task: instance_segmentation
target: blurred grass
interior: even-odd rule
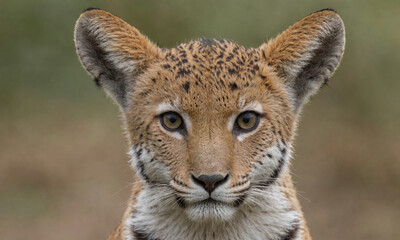
[[[397,0],[375,1],[370,0],[338,1],[316,0],[290,1],[254,0],[250,1],[228,0],[186,1],[182,0],[96,1],[25,0],[25,1],[0,1],[0,230],[3,239],[104,239],[118,223],[129,195],[129,184],[132,174],[127,163],[125,140],[119,127],[118,110],[94,85],[77,60],[73,43],[73,26],[81,11],[92,5],[114,13],[139,29],[162,47],[171,47],[181,42],[201,37],[218,37],[231,39],[248,47],[255,47],[284,30],[288,26],[311,12],[328,7],[336,9],[345,22],[347,39],[345,56],[339,69],[326,88],[305,108],[300,126],[293,169],[307,219],[315,239],[400,239],[400,235],[396,228],[400,214],[400,99],[399,95],[400,37],[400,5]]]

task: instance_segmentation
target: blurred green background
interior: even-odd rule
[[[98,89],[80,65],[75,53],[73,41],[73,27],[82,9],[92,6],[108,10],[138,28],[161,47],[171,47],[181,42],[201,37],[217,37],[230,39],[249,47],[255,47],[278,34],[291,24],[312,12],[327,7],[335,8],[344,20],[347,38],[345,55],[341,65],[328,86],[321,91],[304,110],[297,140],[293,171],[302,204],[314,239],[334,240],[341,239],[400,239],[398,227],[400,220],[400,5],[398,0],[373,1],[369,0],[306,1],[268,0],[213,0],[191,1],[185,0],[99,1],[22,0],[0,2],[0,223],[1,239],[104,239],[118,224],[129,196],[132,172],[127,162],[127,147],[120,126],[117,107]]]

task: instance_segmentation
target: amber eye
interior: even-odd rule
[[[256,113],[251,111],[246,111],[248,112],[244,112],[237,117],[236,123],[238,130],[244,132],[248,132],[255,129],[258,125],[260,117],[259,114]]]
[[[166,112],[160,116],[160,120],[163,127],[167,130],[171,131],[175,131],[183,127],[183,122],[182,118],[178,113],[174,112]]]

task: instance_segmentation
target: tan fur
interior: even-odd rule
[[[295,24],[276,38],[256,49],[248,49],[226,40],[202,39],[183,44],[169,50],[161,50],[135,29],[111,14],[101,10],[91,10],[83,13],[78,20],[75,32],[75,40],[79,57],[85,68],[116,101],[121,108],[129,143],[133,150],[133,163],[137,171],[130,201],[121,223],[108,239],[126,239],[136,231],[125,224],[137,210],[137,198],[147,186],[166,186],[170,189],[186,189],[193,185],[190,176],[221,174],[230,176],[228,188],[237,188],[246,194],[259,183],[252,178],[253,171],[265,167],[264,160],[272,156],[264,150],[278,146],[282,155],[281,160],[286,158],[294,137],[299,109],[333,73],[340,61],[344,47],[344,29],[340,18],[335,12],[328,10],[314,13]],[[279,187],[291,206],[300,215],[298,229],[293,233],[305,240],[311,239],[293,185],[286,162],[270,163],[275,169],[265,169],[276,175],[276,179],[266,179],[259,187]],[[228,129],[229,119],[238,115],[243,107],[257,105],[263,109],[259,127],[242,140]],[[160,104],[170,105],[177,112],[190,120],[180,138],[173,137],[159,125]],[[322,67],[309,66],[315,62],[321,62]],[[236,208],[245,208],[247,199]],[[285,239],[296,239],[290,233]],[[168,176],[158,175],[167,170]],[[288,228],[281,235],[287,234]],[[175,195],[182,197],[179,192]]]

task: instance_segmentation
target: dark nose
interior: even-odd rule
[[[218,174],[219,175],[201,175],[198,177],[192,176],[193,181],[204,188],[209,194],[218,186],[222,184],[228,180],[228,175],[223,176]]]

